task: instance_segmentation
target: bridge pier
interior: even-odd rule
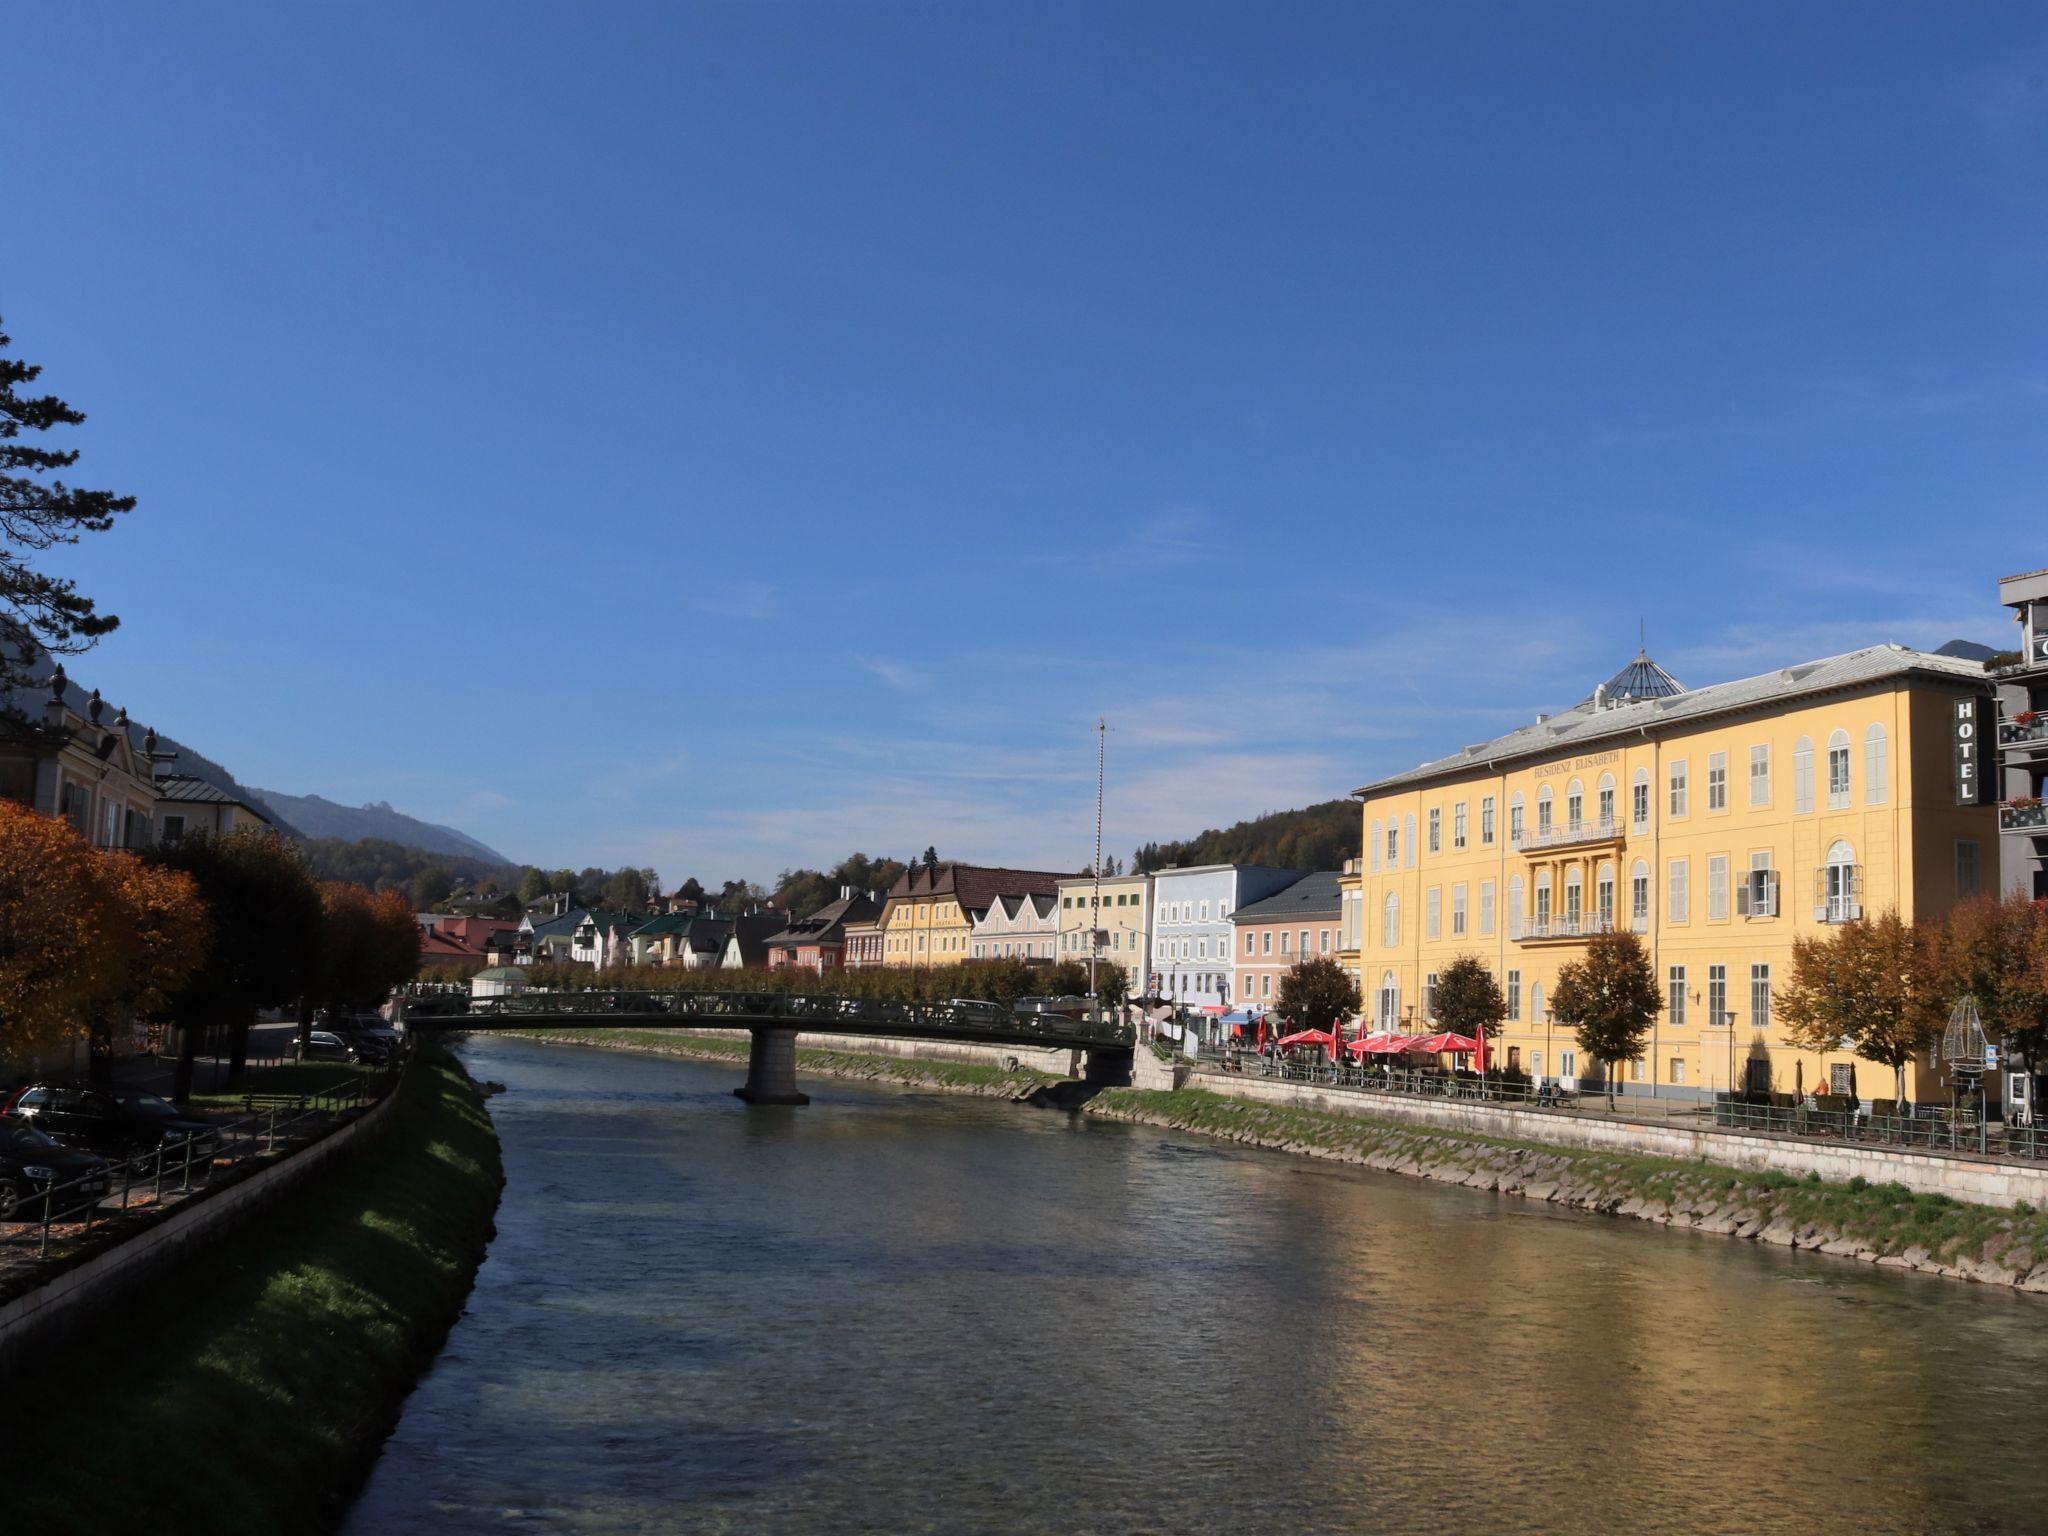
[[[754,1105],[806,1105],[810,1097],[797,1089],[795,1077],[796,1027],[754,1027],[751,1031],[747,1084],[734,1090],[735,1095]]]
[[[1130,1047],[1099,1046],[1089,1048],[1085,1054],[1084,1081],[1092,1087],[1130,1087],[1134,1080],[1134,1050]]]

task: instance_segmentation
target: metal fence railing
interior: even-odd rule
[[[1803,1103],[1759,1103],[1717,1094],[1711,1104],[1700,1104],[1698,1113],[1718,1129],[1812,1139],[1831,1139],[2048,1162],[2048,1128],[1987,1121],[1972,1108],[1913,1104],[1905,1116],[1884,1100],[1868,1107],[1809,1107]],[[1597,1109],[1604,1105],[1603,1090],[1566,1088],[1523,1078],[1397,1069],[1329,1062],[1319,1056],[1278,1058],[1247,1052],[1218,1052],[1204,1048],[1196,1063],[1204,1071],[1263,1077],[1337,1090],[1430,1099],[1454,1099],[1560,1110]]]
[[[61,1241],[84,1237],[129,1213],[164,1209],[250,1161],[288,1155],[321,1139],[348,1115],[389,1093],[405,1063],[402,1054],[374,1071],[355,1074],[316,1091],[244,1094],[240,1117],[216,1123],[212,1128],[125,1158],[105,1157],[103,1167],[74,1178],[26,1190],[11,1220],[0,1220],[0,1252],[47,1259],[54,1233]]]

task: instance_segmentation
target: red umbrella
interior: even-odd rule
[[[1278,1047],[1286,1048],[1298,1045],[1308,1045],[1328,1048],[1332,1062],[1336,1059],[1335,1053],[1337,1042],[1334,1031],[1304,1030],[1280,1038],[1277,1042]]]
[[[1477,1050],[1477,1043],[1472,1038],[1446,1032],[1417,1038],[1410,1043],[1408,1049],[1427,1054],[1456,1053],[1469,1053]]]
[[[1410,1037],[1387,1032],[1382,1032],[1361,1037],[1350,1044],[1349,1049],[1362,1054],[1394,1054],[1409,1048]]]

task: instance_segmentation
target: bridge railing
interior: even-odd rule
[[[403,1016],[415,1023],[438,1019],[498,1019],[669,1015],[681,1022],[742,1027],[763,1023],[806,1025],[835,1032],[998,1033],[1021,1041],[1041,1040],[1050,1046],[1133,1045],[1134,1030],[1114,1019],[1075,1018],[1064,1014],[1013,1011],[997,1003],[966,1001],[922,1003],[783,993],[650,991],[532,991],[488,998],[442,993],[406,997]]]

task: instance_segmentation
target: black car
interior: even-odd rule
[[[401,1038],[396,1032],[381,1026],[381,1020],[378,1028],[355,1025],[337,1026],[334,1031],[354,1049],[357,1059],[372,1065],[381,1065],[389,1061],[396,1054]]]
[[[301,1061],[340,1061],[352,1063],[365,1059],[353,1037],[338,1030],[316,1029],[309,1032],[299,1054]]]
[[[188,1144],[193,1162],[209,1161],[218,1143],[213,1123],[188,1115],[154,1094],[132,1089],[79,1086],[35,1085],[16,1094],[6,1108],[12,1114],[28,1121],[63,1145],[124,1157],[163,1148],[183,1160]]]
[[[56,1197],[51,1217],[59,1217],[97,1203],[110,1189],[107,1162],[92,1153],[65,1148],[26,1120],[0,1115],[0,1223],[42,1219],[52,1186],[67,1186]]]

